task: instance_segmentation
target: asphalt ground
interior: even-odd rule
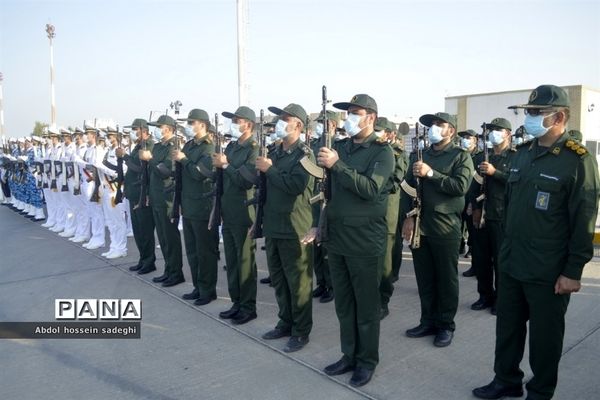
[[[90,251],[55,234],[4,206],[0,209],[0,321],[54,321],[54,300],[58,298],[90,299],[131,298],[142,300],[141,339],[0,339],[0,399],[315,399],[471,399],[471,388],[488,383],[493,376],[495,318],[487,311],[472,311],[468,306],[477,299],[476,279],[460,277],[460,297],[455,338],[451,346],[439,349],[433,346],[431,337],[412,339],[405,337],[404,331],[418,324],[420,308],[411,256],[405,251],[400,277],[390,304],[390,315],[381,324],[380,363],[371,382],[356,390],[348,385],[350,374],[334,377],[325,376],[321,369],[340,358],[339,329],[333,303],[313,303],[314,325],[309,344],[299,352],[288,354],[281,352],[286,340],[264,341],[260,336],[277,324],[277,308],[272,287],[259,284],[257,307],[258,318],[245,325],[235,326],[218,318],[218,313],[230,307],[223,259],[219,265],[218,300],[199,308],[180,297],[193,289],[184,257],[185,283],[167,289],[151,282],[151,278],[162,273],[163,265],[160,249],[156,249],[158,271],[141,276],[127,270],[137,262],[137,251],[130,237],[128,257],[110,261],[99,256],[105,249]],[[556,399],[596,399],[600,390],[598,375],[600,363],[600,263],[593,261],[585,268],[582,291],[572,296],[567,317],[567,328]],[[257,250],[259,278],[267,276],[265,253]],[[459,273],[470,267],[470,259],[460,258]],[[522,366],[528,380],[531,376],[526,354]]]

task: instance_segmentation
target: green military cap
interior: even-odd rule
[[[216,128],[213,124],[209,124],[208,132],[211,133],[216,134],[217,132]]]
[[[157,121],[153,122],[148,122],[149,127],[150,126],[154,126],[159,127],[163,125],[167,125],[172,127],[175,128],[176,126],[176,121],[171,117],[167,115],[163,115],[159,117]]]
[[[563,89],[554,85],[541,85],[532,91],[529,97],[527,104],[516,105],[508,107],[509,109],[522,108],[528,109],[529,108],[534,108],[543,109],[555,107],[570,107],[570,101],[567,92]]]
[[[366,94],[358,94],[354,96],[349,102],[342,102],[333,104],[334,107],[342,110],[347,110],[351,107],[357,107],[365,109],[376,113],[378,112],[377,103],[373,98]]]
[[[458,134],[457,135],[464,138],[465,137],[475,137],[479,135],[473,130],[471,129],[467,129],[469,130],[458,132]]]
[[[423,115],[419,118],[419,122],[430,128],[435,120],[440,120],[449,124],[456,129],[456,117],[448,113],[442,112],[438,112],[434,114],[427,114]]]
[[[148,127],[148,123],[145,119],[137,118],[136,117],[130,126],[125,126],[125,128],[134,128],[147,129]]]
[[[291,103],[282,109],[272,106],[267,108],[272,112],[277,115],[281,117],[283,113],[299,119],[305,124],[308,122],[307,114],[303,107],[295,103]]]
[[[506,129],[510,131],[512,131],[512,126],[510,122],[506,119],[498,117],[499,118],[495,118],[489,123],[485,124],[488,129],[498,128],[502,129]]]
[[[189,123],[194,121],[198,121],[207,122],[210,124],[210,119],[208,114],[205,110],[199,109],[192,109],[188,114],[188,118],[181,118],[177,120],[182,121],[186,121]]]
[[[568,133],[571,137],[579,142],[582,142],[583,136],[582,137],[582,132],[578,130],[569,130]]]
[[[397,132],[397,128],[395,123],[389,120],[388,121],[387,125],[386,130],[388,130],[392,132]]]
[[[234,113],[228,112],[222,112],[222,116],[223,116],[229,119],[239,118],[248,120],[252,122],[256,122],[256,115],[254,111],[248,107],[244,106],[241,106],[237,108],[237,109]]]
[[[330,120],[338,121],[340,119],[338,113],[328,110],[326,112],[327,119]],[[323,112],[322,110],[314,121],[317,122],[322,122],[324,121]]]
[[[271,120],[272,121],[266,122],[263,125],[263,126],[268,128],[275,127],[279,119],[280,118],[276,117]]]
[[[388,124],[389,122],[387,118],[383,117],[378,117],[376,120],[376,122],[374,128],[376,131],[380,131],[388,129]]]

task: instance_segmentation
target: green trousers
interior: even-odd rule
[[[403,254],[402,253],[404,246],[402,234],[402,228],[405,218],[402,213],[402,209],[399,213],[398,223],[396,231],[392,253],[392,277],[397,278],[399,277],[399,273],[402,263]]]
[[[276,239],[267,237],[265,242],[268,268],[279,309],[279,321],[276,327],[287,330],[291,329],[292,336],[308,336],[312,328],[312,268],[309,262],[310,251],[308,245],[303,245],[296,239]]]
[[[236,307],[243,311],[250,313],[256,311],[257,279],[257,270],[255,260],[255,250],[256,246],[254,240],[248,237],[248,227],[224,224],[222,230],[224,245],[224,250],[227,268],[228,289],[231,300]]]
[[[472,264],[475,269],[478,284],[477,289],[480,296],[486,299],[495,301],[497,293],[498,281],[498,272],[497,263],[499,252],[503,239],[503,231],[501,222],[494,220],[486,220],[484,227],[479,229],[474,228],[473,246],[472,253]]]
[[[313,267],[316,279],[317,286],[320,286],[328,288],[332,288],[331,277],[329,268],[328,263],[327,251],[325,245],[318,245],[314,242],[312,246],[313,262]]]
[[[139,253],[139,259],[138,263],[144,267],[154,265],[156,259],[155,252],[155,239],[154,235],[155,225],[151,207],[140,207],[134,210],[135,204],[130,200],[130,214],[135,243]]]
[[[383,265],[382,256],[360,257],[349,257],[339,254],[329,252],[329,263],[335,297],[335,307],[340,326],[340,332],[341,350],[348,362],[369,369],[373,370],[379,362],[380,305],[380,295],[379,288]]]
[[[413,256],[414,266],[421,306],[421,324],[425,326],[455,331],[454,318],[457,312],[459,291],[457,266],[460,238],[433,238],[422,235],[420,249],[411,249]]]
[[[387,233],[387,244],[386,251],[385,255],[383,259],[383,267],[381,280],[380,285],[381,307],[387,309],[389,302],[394,290],[393,280],[393,263],[392,265],[394,245],[396,237],[396,234],[391,234]]]
[[[529,361],[534,377],[526,384],[529,399],[549,399],[553,396],[558,377],[558,367],[562,351],[565,327],[565,315],[571,295],[555,295],[553,285],[522,282],[505,273],[500,272],[497,305],[496,340],[494,371],[499,382],[509,385],[521,385],[524,374],[519,367],[522,360],[527,332],[527,321],[529,321]]]
[[[187,259],[190,267],[193,285],[198,290],[201,297],[215,295],[218,270],[218,240],[219,242],[218,230],[208,230],[208,220],[192,219],[183,217],[183,229]]]
[[[152,207],[152,211],[159,241],[165,264],[165,274],[174,279],[183,277],[182,266],[182,247],[180,233],[176,224],[171,223],[166,207]]]

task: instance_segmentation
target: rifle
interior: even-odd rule
[[[56,192],[57,191],[56,172],[56,165],[54,160],[52,160],[51,163],[51,178],[50,176],[51,181],[50,185],[50,189]]]
[[[310,199],[310,203],[313,204],[317,202],[321,202],[321,206],[316,239],[317,246],[318,245],[328,240],[327,213],[327,205],[331,198],[331,171],[326,168],[322,168],[322,177],[319,183],[319,194]],[[326,85],[322,86],[322,98],[323,130],[324,147],[331,149],[332,147],[332,137],[334,133],[329,133],[329,124],[326,107],[328,102]]]
[[[60,165],[61,165],[61,184],[62,184],[61,188],[61,192],[68,192],[67,175],[67,163],[63,161]],[[65,143],[63,140],[63,146],[62,148],[63,150],[62,158],[63,160],[66,153],[65,148]]]
[[[223,168],[217,168],[215,175],[215,184],[213,202],[208,224],[208,229],[210,230],[217,229],[221,222],[221,200],[223,193]],[[215,149],[218,153],[222,153],[222,141],[218,131],[218,114],[215,112]]]
[[[140,160],[141,175],[140,176],[140,197],[137,204],[134,206],[134,210],[143,207],[149,207],[148,194],[149,181],[148,166],[148,161]],[[142,136],[142,129],[140,128],[139,140],[143,151],[147,151],[147,140],[144,140]],[[152,119],[152,111],[150,112],[149,121],[153,120]]]
[[[420,247],[421,232],[420,227],[422,208],[422,183],[420,178],[416,176],[416,186],[415,195],[413,198],[413,209],[405,215],[409,218],[415,216],[414,229],[410,244],[411,248],[416,249]],[[416,151],[417,161],[423,162],[423,151],[419,145],[420,139],[425,137],[425,128],[424,126],[420,136],[419,131],[419,123],[417,122],[415,126]]]
[[[483,228],[485,225],[485,206],[487,186],[487,177],[485,174],[482,176],[478,176],[481,178],[477,180],[480,185],[480,195],[476,198],[476,202],[481,202],[482,209],[481,213],[481,217],[479,225],[479,228]],[[489,152],[487,144],[488,134],[488,130],[485,121],[482,125],[482,135],[483,145],[484,161],[489,163]]]
[[[90,201],[100,203],[100,198],[99,191],[101,183],[98,168],[92,164],[91,169],[92,174],[93,174],[92,178],[94,182],[94,189],[90,198]],[[94,122],[94,130],[95,128],[97,133],[97,120],[95,117]],[[95,159],[91,161],[95,162],[97,160]],[[97,146],[96,144],[96,148],[95,150],[97,150]],[[94,150],[94,156],[96,154]]]
[[[174,181],[175,185],[173,203],[171,215],[171,223],[177,225],[179,224],[179,220],[181,216],[180,210],[181,206],[182,188],[182,166],[180,162],[176,162],[173,158],[172,161],[172,173],[174,177]],[[181,151],[179,136],[177,136],[177,127],[176,125],[174,130],[176,151]],[[179,106],[182,104],[178,101],[171,104],[171,108],[174,108],[175,112],[175,119],[177,119],[179,112]]]
[[[263,237],[264,206],[266,202],[267,194],[267,185],[265,173],[259,171],[257,174],[257,181],[255,194],[252,200],[244,202],[247,206],[256,205],[256,213],[255,220],[250,229],[249,234],[252,239],[258,239]],[[259,127],[257,132],[259,149],[259,157],[266,158],[268,155],[268,151],[266,139],[266,135],[264,131],[264,110],[261,108],[259,120]]]
[[[115,205],[121,203],[123,199],[123,195],[122,186],[124,181],[123,158],[118,156],[117,161],[117,187],[114,202]],[[118,148],[122,148],[122,133],[119,129],[118,124],[116,128],[117,130],[117,134]]]

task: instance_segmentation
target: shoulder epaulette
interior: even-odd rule
[[[575,140],[571,139],[570,139],[565,142],[564,146],[570,150],[574,152],[581,157],[582,157],[588,153],[588,150],[581,144]]]

